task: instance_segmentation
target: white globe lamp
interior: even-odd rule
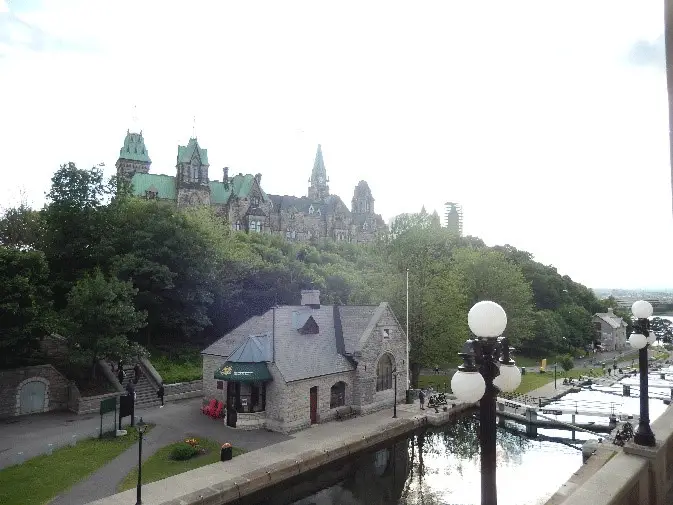
[[[451,380],[451,388],[453,393],[459,401],[466,403],[475,403],[481,399],[485,392],[485,380],[479,372],[465,372],[458,370],[453,376]]]
[[[651,345],[655,343],[656,341],[656,334],[652,331],[651,330],[649,331],[649,335],[647,338],[647,344]]]
[[[496,338],[503,334],[507,324],[507,317],[503,308],[497,303],[490,301],[482,301],[475,304],[470,310],[468,314],[468,325],[470,329],[477,337],[488,338]]]
[[[520,369],[515,365],[506,365],[502,364],[500,367],[500,374],[494,379],[493,384],[499,389],[504,392],[513,392],[520,386],[522,377]]]
[[[635,318],[642,319],[646,319],[653,315],[653,309],[652,305],[648,302],[644,300],[638,300],[632,304],[632,312]]]
[[[647,338],[643,334],[639,333],[632,333],[628,340],[630,345],[635,349],[640,349],[644,348],[647,344]]]

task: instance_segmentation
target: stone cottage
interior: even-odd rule
[[[594,346],[601,346],[603,350],[609,351],[622,350],[626,348],[626,332],[627,324],[622,318],[614,314],[613,309],[609,308],[607,313],[596,313],[592,320],[595,335],[594,340]]]
[[[51,365],[47,364],[0,371],[0,418],[4,418],[29,414],[43,413],[54,410],[61,410],[67,408],[69,397],[69,381]]]
[[[214,343],[203,351],[203,390],[205,399],[217,399],[228,404],[226,424],[242,428],[264,427],[273,431],[290,432],[332,419],[348,411],[364,414],[380,409],[392,407],[394,396],[394,377],[397,370],[397,402],[404,400],[407,381],[406,352],[406,335],[388,304],[357,306],[321,305],[319,290],[303,290],[300,305],[274,307],[262,315],[253,317]]]

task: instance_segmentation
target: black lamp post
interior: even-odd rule
[[[394,385],[394,392],[393,413],[393,418],[397,418],[397,407],[396,409],[397,401],[397,379],[398,373],[396,369],[393,371]]]
[[[507,321],[506,313],[499,304],[483,300],[472,307],[468,315],[468,325],[477,338],[472,340],[467,340],[460,355],[464,362],[453,377],[451,383],[453,392],[459,401],[467,403],[480,402],[481,495],[481,505],[497,505],[496,464],[496,438],[497,434],[496,405],[497,394],[501,391],[510,392],[515,390],[521,382],[521,373],[510,356],[510,350],[507,338],[500,337],[505,329]]]
[[[656,339],[656,335],[650,331],[650,323],[649,318],[653,312],[652,306],[649,302],[642,300],[638,300],[632,306],[632,312],[636,320],[634,324],[634,331],[629,338],[629,342],[633,348],[639,349],[640,399],[640,410],[639,423],[634,435],[634,443],[645,446],[652,447],[656,445],[656,441],[655,436],[650,426],[649,411],[648,368],[648,348]]]
[[[139,437],[139,451],[138,470],[137,493],[137,500],[136,505],[142,505],[141,493],[142,481],[141,471],[142,467],[142,448],[143,436],[147,428],[146,424],[141,417],[138,423],[137,428],[138,433]]]

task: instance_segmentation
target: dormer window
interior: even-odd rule
[[[313,317],[310,313],[304,312],[295,311],[293,314],[293,325],[299,334],[306,335],[319,333],[319,327],[317,323]]]
[[[260,204],[260,199],[257,197],[252,197],[251,202],[253,206],[259,206]]]
[[[310,206],[308,210],[310,215],[312,215],[314,212],[315,211],[313,205],[310,205]]]
[[[388,328],[384,328],[382,331],[383,338],[386,339],[390,338],[390,329]]]

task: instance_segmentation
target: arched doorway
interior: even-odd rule
[[[33,379],[26,382],[20,387],[19,402],[19,414],[29,414],[45,411],[46,389],[46,382],[38,379]]]

